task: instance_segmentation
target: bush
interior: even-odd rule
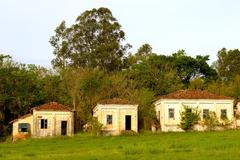
[[[200,119],[200,115],[199,117],[200,114],[198,110],[198,108],[191,108],[187,106],[182,106],[184,107],[184,111],[180,113],[181,117],[180,127],[184,130],[187,131],[192,130],[195,124],[197,124],[199,119]]]
[[[211,130],[211,131],[216,129],[216,128],[219,124],[219,122],[215,112],[211,111],[210,111],[207,117],[203,120],[203,124],[207,127],[207,130]]]
[[[132,130],[123,130],[122,132],[121,130],[121,135],[124,136],[135,136],[140,135],[138,133]]]
[[[234,123],[227,118],[223,118],[225,119],[221,119],[221,123],[218,125],[220,126],[224,129],[227,130],[225,129],[230,129],[230,128],[232,125]]]
[[[92,117],[89,121],[84,127],[84,131],[87,132],[92,133],[98,135],[100,134],[103,127],[104,126],[100,123],[98,121],[96,117]]]

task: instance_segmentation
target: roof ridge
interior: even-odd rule
[[[233,98],[222,95],[218,95],[210,92],[206,90],[201,90],[197,89],[195,90],[189,89],[185,89],[187,90],[180,90],[170,93],[169,94],[158,97],[158,99],[233,99]]]
[[[69,107],[61,104],[57,102],[48,102],[50,103],[46,103],[32,108],[32,110],[45,110],[60,111],[72,111]]]
[[[132,102],[129,100],[116,97],[113,98],[100,100],[97,104],[137,104],[133,102]]]

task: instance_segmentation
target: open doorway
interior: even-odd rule
[[[131,130],[131,115],[126,115],[125,118],[125,130]]]
[[[61,135],[67,135],[67,121],[61,121]]]

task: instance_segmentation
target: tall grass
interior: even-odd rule
[[[165,159],[177,160],[194,159],[199,160],[210,159],[219,160],[226,159],[235,160],[240,159],[240,131],[225,131],[221,132],[201,132],[179,133],[160,133],[156,134],[150,133],[145,133],[138,136],[119,136],[115,137],[107,136],[109,137],[93,136],[85,134],[79,134],[73,137],[62,137],[38,139],[28,139],[24,141],[20,141],[15,143],[0,143],[0,159],[7,160],[13,159],[20,160],[24,159],[29,160],[47,159],[67,160],[81,159],[99,160],[118,159],[122,160],[129,159],[154,159],[158,160]]]

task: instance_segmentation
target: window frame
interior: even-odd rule
[[[106,124],[108,125],[112,125],[113,123],[113,116],[109,114],[107,114],[106,117]]]
[[[48,127],[48,119],[41,119],[40,122],[40,129],[47,129]]]
[[[205,119],[209,116],[209,114],[210,110],[208,109],[203,109],[202,112],[202,118]],[[203,111],[207,111],[207,115],[206,113],[205,115],[206,112]]]
[[[171,119],[175,119],[175,109],[173,108],[168,108],[168,118]]]
[[[222,109],[220,110],[220,117],[221,119],[227,119],[227,109]],[[224,112],[225,112],[225,113]],[[224,114],[223,114],[224,113]]]
[[[25,133],[30,131],[30,124],[28,123],[18,123],[18,132],[22,132]],[[26,127],[23,127],[24,126]]]

